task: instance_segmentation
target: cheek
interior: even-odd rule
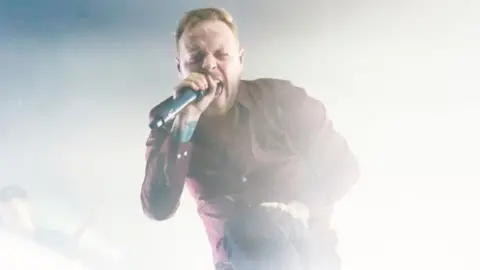
[[[192,71],[191,72],[191,67],[190,67],[187,65],[181,65],[179,68],[179,74],[182,79],[185,79]]]
[[[225,77],[225,78],[229,79],[233,79],[237,76],[238,70],[238,65],[234,63],[226,63],[219,66],[220,70]]]
[[[198,72],[201,68],[201,67],[199,64],[187,62],[182,62],[179,67],[179,73],[182,77],[186,78],[190,73],[194,72]]]

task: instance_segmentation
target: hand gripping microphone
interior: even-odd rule
[[[185,87],[178,90],[176,97],[172,96],[168,98],[158,105],[158,108],[153,120],[149,123],[149,127],[153,130],[153,129],[157,129],[163,126],[167,123],[173,120],[177,115],[180,112],[187,106],[195,102],[200,100],[205,95],[207,90],[200,91],[196,91],[188,87]]]

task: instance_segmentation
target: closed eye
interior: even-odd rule
[[[217,58],[218,58],[220,59],[229,57],[229,54],[225,52],[217,52],[216,54]]]
[[[198,63],[202,61],[203,57],[203,55],[201,54],[195,54],[197,55],[193,55],[189,58],[189,62],[192,63]]]

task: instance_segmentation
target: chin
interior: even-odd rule
[[[215,104],[211,104],[207,110],[205,112],[207,116],[220,116],[226,114],[228,111],[228,107],[222,104],[218,104],[214,103]]]
[[[215,99],[209,107],[210,111],[209,114],[214,115],[218,115],[225,114],[230,108],[228,100],[228,97],[224,91],[221,95],[216,98]]]

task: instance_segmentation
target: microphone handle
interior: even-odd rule
[[[159,110],[154,117],[153,121],[148,124],[151,129],[156,129],[161,127],[175,118],[177,114],[181,111],[187,106],[194,102],[199,100],[204,96],[206,91],[196,91],[190,88],[186,88],[180,89],[178,94],[176,98],[172,96],[165,100],[158,106]]]

